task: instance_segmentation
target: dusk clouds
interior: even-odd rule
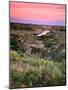
[[[14,2],[10,2],[10,22],[28,23],[38,24],[51,25],[59,25],[64,26],[65,24],[65,5],[62,5],[58,4],[60,5],[56,4],[44,4],[32,3],[28,3]]]

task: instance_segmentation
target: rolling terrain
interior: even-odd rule
[[[10,83],[11,81],[10,86],[11,88],[26,87],[31,87],[48,86],[65,85],[66,83],[66,73],[65,69],[66,55],[66,28],[63,26],[56,26],[40,25],[26,24],[14,23],[10,23]]]

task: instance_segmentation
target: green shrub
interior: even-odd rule
[[[37,85],[39,82],[36,81],[38,81],[38,77],[39,71],[37,67],[29,67],[27,72],[25,72],[24,76],[25,74],[24,79],[26,80],[24,80],[27,86],[28,85],[30,87]]]
[[[20,53],[19,55],[17,52],[18,51],[12,51],[14,50],[10,51],[10,60],[15,61],[20,61],[21,59]]]
[[[42,70],[42,78],[45,78],[43,79],[43,85],[46,85],[46,86],[53,86],[53,85],[65,85],[65,73],[62,72],[62,68],[60,68],[60,67],[63,67],[62,64],[60,64],[60,67],[58,67],[58,65],[60,63],[56,64],[53,61],[49,61],[47,64],[45,64],[45,66],[43,66],[41,70]],[[57,62],[56,63],[57,63]]]
[[[22,76],[21,78],[22,75],[18,72],[15,70],[11,69],[10,72],[10,88],[16,88],[20,87],[21,83],[21,80]]]

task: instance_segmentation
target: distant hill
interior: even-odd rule
[[[65,38],[66,30],[65,26],[56,26],[40,25],[26,24],[10,23],[10,48],[15,50],[19,50],[30,55],[33,54],[31,53],[37,54],[41,57],[45,57],[43,58],[49,57],[47,58],[62,59],[60,58],[64,59],[65,57],[65,48],[66,42]],[[51,31],[47,34],[43,36],[39,37],[36,36],[36,34],[38,34],[46,30],[47,30]]]
[[[65,30],[65,26],[54,26],[50,25],[52,26],[48,25],[40,25],[30,24],[18,23],[10,23],[11,30],[12,29],[17,29],[22,30],[26,28],[27,30],[31,28],[39,29],[43,29],[54,30]]]

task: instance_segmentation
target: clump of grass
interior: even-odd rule
[[[16,53],[18,52],[13,50],[11,51],[10,52],[10,60],[13,61],[20,61],[21,59],[21,58],[20,54]]]
[[[57,64],[54,63],[54,61],[47,61],[47,62],[44,67],[44,64],[41,70],[42,72],[42,76],[44,79],[43,83],[44,81],[43,85],[47,84],[45,85],[47,86],[60,85],[65,85],[65,73],[63,73],[61,68],[60,67],[63,67],[61,63],[60,62],[60,66],[59,68],[58,65],[59,63],[56,62]],[[64,66],[64,68],[65,68],[65,67]]]
[[[22,74],[14,69],[10,69],[10,88],[16,88],[20,87],[21,83],[21,79],[22,79],[21,75]]]

